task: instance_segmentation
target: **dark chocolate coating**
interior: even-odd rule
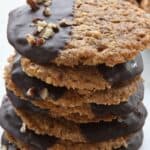
[[[125,136],[130,134],[136,132],[142,128],[144,124],[146,116],[147,116],[147,112],[145,108],[142,103],[139,106],[138,104],[137,110],[124,117],[121,117],[118,121],[114,120],[111,122],[104,122],[102,121],[98,123],[94,123],[80,124],[81,133],[83,134],[88,141],[96,142],[100,141],[104,141],[110,139],[116,138],[121,136]]]
[[[126,147],[117,148],[119,149],[113,149],[116,150],[138,150],[141,145],[142,145],[143,137],[143,132],[141,131],[139,131],[133,135],[131,135],[133,136],[129,138],[127,142],[128,147],[124,148]],[[7,146],[8,149],[6,150],[18,150],[14,144],[10,144],[8,140],[4,138],[6,137],[2,136],[2,144]]]
[[[43,115],[48,113],[48,110],[46,109],[42,109],[34,105],[30,102],[25,100],[23,100],[13,94],[13,92],[11,92],[11,91],[7,89],[7,95],[9,98],[9,99],[15,108],[22,109],[27,111],[28,110],[31,112],[38,113],[42,113]]]
[[[7,147],[7,149],[5,150],[19,150],[16,145],[12,144],[5,138],[4,133],[1,138],[1,144]]]
[[[144,135],[143,136],[143,131],[139,131],[135,134],[134,135],[134,136],[128,140],[127,145],[128,143],[128,147],[127,148],[123,147],[122,147],[117,150],[138,150],[142,144]]]
[[[17,86],[18,87],[21,89],[26,97],[28,97],[30,96],[27,96],[27,92],[30,88],[34,88],[34,93],[32,97],[29,98],[36,99],[42,99],[39,94],[42,89],[47,88],[49,92],[48,92],[50,96],[51,96],[53,100],[57,100],[58,99],[64,94],[67,89],[64,87],[55,87],[51,85],[47,84],[44,82],[36,78],[32,78],[26,75],[22,70],[20,63],[20,56],[18,55],[17,54],[15,60],[13,64],[11,76],[12,80]]]
[[[118,84],[118,83],[133,79],[136,76],[140,75],[143,71],[143,60],[141,54],[139,54],[136,58],[132,60],[122,64],[119,64],[113,67],[108,67],[104,65],[99,65],[99,67],[98,67],[100,71],[103,75],[105,79],[113,85]]]
[[[144,88],[142,83],[139,83],[139,88],[138,90],[134,95],[130,96],[129,100],[128,102],[124,102],[118,105],[109,105],[111,106],[103,105],[91,104],[91,108],[94,114],[97,116],[113,115],[118,116],[126,116],[130,113],[136,110],[140,102],[142,101],[144,93]],[[48,113],[48,110],[46,109],[41,109],[38,107],[32,104],[31,102],[21,99],[13,94],[13,92],[7,89],[7,95],[10,99],[13,105],[17,108],[19,108],[27,110],[31,110],[37,113]]]
[[[5,97],[1,108],[0,109],[0,124],[2,127],[3,128],[14,137],[24,142],[26,144],[31,146],[32,150],[45,150],[49,147],[53,146],[57,141],[57,138],[48,136],[49,135],[37,135],[32,131],[27,129],[26,132],[22,133],[20,131],[21,125],[22,127],[22,122],[20,118],[18,117],[14,111],[13,107],[10,102],[7,98],[8,97]]]
[[[144,124],[147,113],[144,106],[141,104],[140,104],[135,112],[132,113],[125,117],[120,119],[119,121],[117,120],[115,120],[111,122],[104,122],[102,121],[98,123],[91,123],[83,124],[79,124],[80,129],[82,134],[84,135],[88,142],[97,142],[106,141],[112,139],[117,138],[121,136],[126,136],[135,132],[136,132],[142,128]],[[21,128],[21,120],[16,115],[11,104],[8,101],[6,97],[5,98],[2,106],[0,109],[0,124],[1,126],[15,137],[18,135],[18,131],[17,134],[15,131]],[[31,111],[29,107],[27,110],[24,109],[24,111],[29,111],[32,113],[32,109]],[[22,136],[26,136],[27,137],[28,135],[22,133]],[[11,125],[12,128],[8,127]]]
[[[138,89],[135,94],[134,94],[129,97],[127,102],[123,102],[117,105],[98,105],[94,103],[91,104],[91,108],[93,113],[98,116],[108,115],[112,115],[123,116],[127,115],[132,112],[135,111],[135,110],[139,104],[143,99],[144,95],[144,86],[142,82],[140,82],[138,88]]]
[[[34,99],[41,99],[40,94],[39,96],[40,91],[44,88],[47,88],[51,97],[54,99],[52,100],[57,100],[64,94],[67,89],[64,87],[55,87],[51,85],[47,84],[44,82],[36,78],[27,76],[22,70],[20,63],[20,56],[17,54],[15,59],[13,63],[12,71],[11,76],[12,80],[17,86],[18,87],[22,90],[25,96],[27,96],[26,94],[29,88],[34,87],[35,95],[32,97],[29,98]],[[96,110],[98,106],[94,105],[92,107],[93,110]],[[114,76],[114,80],[116,77],[115,73],[114,75],[113,73],[111,78],[113,79],[113,74]],[[117,74],[119,74],[121,75],[119,69]],[[106,69],[108,73],[107,67],[105,67],[105,71]],[[138,73],[134,76],[133,76],[134,78],[137,74],[138,76]],[[140,57],[139,55],[140,59],[142,59],[141,56]],[[140,66],[140,63],[138,63],[139,65],[137,66]],[[122,76],[124,76],[123,73]],[[138,96],[139,95],[135,96],[138,97]],[[129,98],[132,99],[132,98],[133,97]],[[110,71],[111,73],[111,68]],[[142,96],[142,91],[141,94]],[[99,110],[100,112],[100,107]],[[120,82],[119,80],[118,82]]]
[[[43,15],[43,12],[44,6],[40,6],[40,7],[41,8],[36,11],[32,11],[30,7],[28,6],[24,6],[16,9],[11,12],[10,12],[9,16],[8,27],[7,31],[8,39],[11,44],[19,53],[35,62],[42,64],[46,64],[50,63],[50,61],[57,57],[57,56],[61,50],[63,50],[66,44],[70,38],[71,32],[71,26],[61,27],[60,26],[59,32],[56,33],[52,38],[48,39],[44,45],[38,46],[32,46],[27,43],[26,36],[27,34],[31,34],[35,32],[35,27],[31,25],[34,19],[42,19],[49,23],[57,23],[63,19],[70,20],[74,19],[73,18],[73,10],[74,0],[52,0],[52,3],[50,7],[51,11],[51,16],[47,17]]]

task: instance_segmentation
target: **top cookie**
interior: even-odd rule
[[[19,53],[37,63],[44,64],[48,64],[52,62],[58,65],[74,66],[79,64],[88,65],[95,65],[104,63],[109,66],[113,66],[119,63],[122,63],[135,57],[140,51],[148,47],[150,40],[150,20],[143,11],[130,3],[120,0],[99,0],[101,1],[93,0],[55,0],[44,2],[36,3],[32,0],[28,0],[31,6],[23,6],[11,12],[9,16],[8,31],[8,39],[9,41]]]

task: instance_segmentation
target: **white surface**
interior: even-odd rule
[[[0,6],[0,87],[0,100],[1,100],[5,92],[4,81],[2,78],[3,78],[3,68],[5,63],[6,65],[6,60],[9,54],[10,54],[13,52],[13,48],[8,44],[6,34],[6,29],[8,17],[8,12],[14,8],[15,8],[24,3],[26,1],[24,0],[4,0]],[[143,76],[145,80],[145,97],[144,102],[149,112],[150,112],[150,51],[148,51],[143,53],[144,59],[145,69],[143,75]],[[144,127],[145,136],[143,145],[141,149],[142,150],[150,150],[150,144],[149,146],[150,138],[150,116],[148,116],[146,123]],[[2,132],[1,128],[0,130],[0,134]]]

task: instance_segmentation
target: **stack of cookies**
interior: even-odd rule
[[[9,16],[8,29],[8,39],[15,50],[15,54],[9,58],[9,63],[5,70],[6,92],[0,111],[0,124],[5,131],[2,137],[2,147],[4,150],[8,149],[23,150],[121,150],[136,150],[141,146],[143,138],[142,130],[147,114],[146,110],[142,102],[144,93],[143,81],[140,76],[143,70],[143,63],[140,51],[148,47],[150,40],[150,20],[144,11],[128,2],[120,0],[27,0],[28,5],[18,8],[12,11]]]

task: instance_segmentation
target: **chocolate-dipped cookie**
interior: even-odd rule
[[[126,137],[122,137],[114,140],[110,140],[106,142],[96,143],[73,143],[69,141],[63,141],[59,140],[51,147],[47,147],[53,150],[61,150],[59,149],[67,150],[71,148],[73,150],[80,150],[78,149],[87,150],[85,149],[94,150],[102,149],[109,150],[138,150],[142,143],[143,139],[143,135],[142,131],[138,131],[138,132],[130,136]],[[32,147],[31,146],[29,143],[24,142],[17,138],[10,134],[11,133],[6,132],[5,134],[6,135],[2,137],[5,145],[6,146],[10,148],[14,146],[14,144],[10,144],[10,143],[14,143],[21,149],[27,150]],[[38,150],[42,150],[44,149],[37,148],[35,145],[35,149]],[[34,143],[37,145],[40,143]],[[33,141],[35,140],[33,139],[32,139]],[[21,137],[21,132],[20,135]],[[33,146],[32,148],[34,149]],[[11,150],[13,149],[8,149]],[[9,142],[9,146],[8,144]]]
[[[139,83],[143,81],[138,77],[130,81],[123,84],[120,84],[110,89],[105,90],[101,90],[90,92],[86,90],[68,89],[68,90],[64,87],[56,87],[49,84],[47,84],[36,78],[27,76],[23,71],[19,64],[17,62],[16,65],[12,65],[12,60],[10,60],[9,65],[5,70],[5,76],[6,86],[9,90],[13,91],[16,96],[22,97],[22,99],[33,100],[32,102],[34,103],[38,103],[42,102],[48,105],[48,103],[52,103],[56,105],[59,105],[67,107],[71,107],[80,106],[86,103],[92,103],[108,105],[114,104],[118,104],[122,102],[128,101],[128,98],[136,92],[139,86]],[[12,69],[13,67],[11,66],[14,66],[14,70]],[[44,97],[43,95],[44,92]]]
[[[118,85],[118,84],[127,82],[133,79],[141,74],[143,70],[143,63],[142,56],[139,54],[137,57],[132,60],[129,61],[122,64],[117,65],[113,67],[108,67],[104,65],[92,66],[80,66],[72,68],[63,66],[59,66],[59,67],[53,64],[46,66],[39,65],[33,62],[32,62],[28,59],[23,58],[21,62],[23,71],[25,71],[27,75],[38,78],[47,83],[55,86],[64,87],[76,89],[93,91],[96,90],[102,90],[110,88],[113,88],[114,85]],[[20,62],[16,62],[14,57],[14,63],[18,63]],[[13,68],[14,71],[17,68]]]
[[[66,120],[62,118],[58,118],[56,119],[49,117],[46,113],[42,111],[37,113],[37,109],[36,111],[27,109],[28,110],[22,109],[14,109],[10,103],[8,99],[5,98],[5,99],[2,106],[0,110],[0,122],[1,126],[5,129],[8,127],[11,122],[17,123],[19,119],[18,114],[29,129],[33,130],[38,134],[47,134],[50,136],[54,136],[63,140],[70,140],[74,142],[101,142],[113,139],[131,134],[140,130],[143,126],[145,119],[147,113],[143,105],[141,103],[135,111],[126,116],[122,117],[121,118],[117,120],[113,120],[112,122],[106,122],[102,121],[98,123],[94,123],[78,124]],[[20,129],[22,125],[20,124]],[[13,121],[16,120],[15,122]],[[118,132],[113,132],[116,131]]]
[[[143,100],[144,92],[144,88],[142,83],[139,83],[139,87],[136,93],[129,97],[127,102],[123,102],[117,105],[100,105],[93,103],[84,104],[80,106],[75,107],[71,107],[67,106],[67,107],[62,106],[58,106],[52,103],[46,104],[44,101],[42,104],[42,101],[39,103],[34,104],[34,102],[32,103],[29,101],[27,101],[16,96],[15,96],[13,92],[7,89],[7,94],[13,104],[16,108],[22,109],[26,108],[26,110],[31,110],[37,107],[37,108],[41,108],[42,110],[46,110],[47,114],[49,114],[54,117],[63,117],[69,120],[79,123],[95,122],[99,122],[100,120],[107,121],[111,121],[116,118],[123,116],[126,114],[127,115],[132,112],[138,107],[139,103]]]
[[[60,139],[53,136],[41,135],[36,134],[32,131],[28,129],[26,125],[22,121],[15,113],[10,103],[10,102],[5,99],[4,103],[3,101],[3,106],[0,110],[1,111],[0,118],[0,123],[2,127],[6,130],[5,138],[7,138],[10,142],[14,143],[19,147],[28,149],[39,150],[46,150],[50,148],[54,150],[61,147],[65,149],[69,148],[73,145],[74,150],[81,149],[85,150],[88,146],[91,150],[95,149],[104,148],[109,150],[116,149],[120,150],[123,149],[127,150],[133,148],[137,148],[141,145],[142,139],[142,133],[143,132],[139,131],[137,133],[122,137],[119,137],[115,139],[108,140],[108,141],[90,143],[74,143],[70,141],[64,141]],[[7,143],[5,140],[5,144]],[[4,144],[4,139],[3,142]]]
[[[20,57],[21,56],[17,55],[16,56],[11,58],[12,59],[16,58],[15,59],[12,64],[12,68],[11,72],[6,74],[11,75],[11,79],[22,92],[24,96],[23,98],[27,99],[27,97],[30,101],[33,100],[32,103],[38,106],[43,109],[48,109],[50,113],[52,116],[57,117],[61,117],[61,116],[73,121],[78,122],[93,122],[103,120],[111,120],[119,116],[123,116],[125,112],[127,114],[133,111],[137,106],[140,101],[143,100],[143,94],[144,90],[143,86],[141,82],[138,83],[137,91],[127,98],[126,102],[124,102],[119,105],[106,106],[104,105],[99,105],[93,102],[87,103],[82,104],[77,106],[78,107],[74,106],[73,107],[69,105],[63,106],[60,102],[60,106],[52,102],[43,100],[42,99],[45,95],[45,99],[49,94],[50,99],[54,99],[54,101],[60,101],[62,97],[66,95],[67,91],[67,89],[59,87],[54,87],[43,82],[33,77],[30,77],[25,74],[22,70],[21,66],[20,65]],[[11,99],[18,99],[20,98],[15,98],[14,94],[13,94],[8,90],[8,95],[13,98]],[[17,88],[13,88],[13,90],[8,86],[16,95]],[[34,95],[28,95],[30,91]],[[79,95],[79,96],[75,98],[77,99],[82,96]],[[70,100],[71,102],[71,98],[67,97],[69,98],[66,101]],[[140,58],[141,60],[141,56],[137,56]],[[109,71],[113,72],[113,69]],[[21,96],[22,98],[22,95],[18,95]]]
[[[6,95],[3,99],[2,105],[0,108],[0,125],[5,131],[2,140],[3,148],[13,150],[46,150],[50,149],[55,150],[100,150],[137,150],[142,143],[143,137],[142,130],[147,114],[145,107],[142,102],[144,94],[144,88],[142,78],[140,77],[143,70],[143,61],[140,52],[149,46],[150,38],[150,20],[145,11],[130,3],[124,0],[63,0],[27,0],[27,5],[18,8],[10,12],[7,31],[8,40],[15,50],[15,54],[9,58],[9,63],[5,70]]]
[[[137,81],[133,81],[129,84],[125,86],[120,86],[116,88],[104,91],[98,91],[90,94],[86,93],[83,95],[79,94],[76,90],[66,90],[64,94],[59,93],[61,88],[55,87],[46,84],[37,79],[30,78],[22,72],[20,72],[21,76],[16,78],[15,83],[11,79],[9,71],[8,71],[6,76],[6,84],[8,91],[13,92],[13,95],[20,97],[19,100],[24,100],[28,101],[34,105],[39,107],[43,109],[48,109],[48,112],[55,117],[64,117],[70,120],[77,122],[96,122],[101,120],[110,121],[115,118],[124,114],[125,113],[127,114],[134,110],[138,104],[143,98],[143,90],[144,92],[142,81],[138,80]],[[54,87],[52,92],[51,87]],[[58,88],[60,90],[54,90]],[[107,111],[104,111],[106,107]],[[23,77],[22,74],[23,73]]]
[[[150,38],[150,21],[145,12],[128,2],[117,0],[104,0],[98,1],[84,0],[80,1],[70,0],[65,0],[65,2],[56,0],[52,0],[45,9],[45,3],[29,3],[31,7],[27,6],[20,7],[12,11],[9,16],[8,29],[8,40],[19,53],[37,63],[42,64],[48,64],[52,62],[56,63],[58,65],[74,66],[79,64],[88,65],[107,64],[105,65],[113,66],[119,63],[122,63],[132,59],[142,50],[149,46]],[[48,15],[44,15],[47,8],[51,13]]]

